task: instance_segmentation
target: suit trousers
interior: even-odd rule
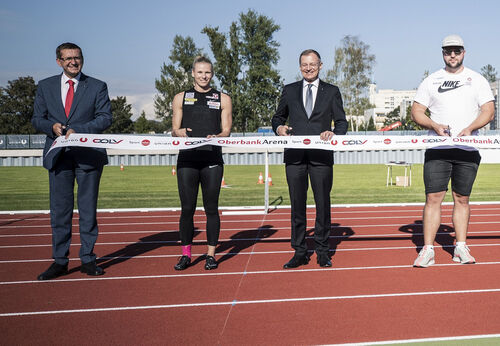
[[[52,245],[53,257],[56,263],[64,265],[68,263],[68,258],[72,233],[72,221],[74,205],[74,190],[75,178],[78,185],[77,192],[77,199],[79,215],[80,250],[79,255],[82,263],[88,263],[96,260],[96,256],[93,252],[98,233],[97,216],[97,204],[100,179],[103,170],[102,166],[90,169],[84,169],[80,168],[70,149],[66,149],[59,159],[54,169],[49,170],[50,202],[50,209],[52,233]]]
[[[315,250],[317,254],[328,254],[330,248],[329,244],[329,240],[331,225],[331,212],[330,193],[332,188],[333,174],[333,167],[330,165],[314,165],[308,162],[303,162],[298,164],[286,164],[286,174],[291,203],[291,244],[295,251],[295,256],[303,256],[307,255],[306,233],[307,221],[306,208],[308,184],[310,178],[310,180],[316,206],[316,215],[314,233]]]

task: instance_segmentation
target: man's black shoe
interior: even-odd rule
[[[285,269],[296,268],[302,265],[304,265],[308,264],[309,260],[310,259],[306,256],[294,256],[290,261],[285,264],[284,264],[283,268]]]
[[[104,270],[101,267],[97,266],[96,262],[94,261],[87,263],[82,263],[80,270],[80,272],[85,273],[90,276],[99,276],[104,274]]]
[[[317,263],[318,263],[320,267],[331,267],[332,265],[332,263],[330,259],[327,254],[323,254],[321,255],[317,255]]]
[[[50,280],[66,274],[67,274],[68,269],[68,265],[62,265],[54,262],[51,265],[47,270],[40,274],[37,278],[39,280]]]
[[[174,267],[174,269],[179,271],[185,269],[190,265],[191,261],[190,257],[183,255],[178,262]]]
[[[205,270],[212,270],[217,268],[218,266],[218,265],[214,257],[212,256],[207,255],[206,258]]]

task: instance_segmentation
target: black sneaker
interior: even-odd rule
[[[185,269],[190,265],[191,261],[190,257],[183,255],[178,262],[174,267],[174,269],[179,271]]]
[[[205,270],[210,270],[217,269],[218,265],[215,258],[212,256],[207,255],[206,258]]]

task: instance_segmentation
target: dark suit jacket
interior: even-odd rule
[[[64,148],[54,149],[47,157],[47,153],[56,137],[52,130],[53,124],[58,122],[74,130],[78,133],[100,133],[110,126],[112,121],[111,106],[106,83],[88,76],[82,73],[76,90],[69,117],[66,117],[61,95],[61,74],[40,81],[38,85],[34,105],[34,112],[32,120],[33,127],[47,135],[44,150],[43,166],[49,170],[53,168]],[[78,164],[82,169],[89,169],[98,167],[108,163],[106,149],[94,148],[73,147]]]
[[[292,129],[292,135],[318,135],[327,130],[332,131],[337,135],[344,135],[347,131],[348,125],[346,119],[341,96],[338,87],[324,82],[320,80],[313,111],[309,119],[307,116],[303,102],[303,80],[286,85],[283,90],[280,101],[275,114],[272,119],[272,126],[275,133],[276,133],[278,126],[288,124]],[[285,149],[284,158],[284,163],[299,163],[305,160],[314,164],[318,164],[333,165],[333,152],[328,150],[314,149],[316,150],[304,149]],[[332,130],[332,122],[334,122],[334,129]]]

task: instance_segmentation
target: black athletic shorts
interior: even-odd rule
[[[461,149],[428,149],[425,154],[424,173],[425,194],[434,193],[448,190],[448,185],[451,178],[451,183],[452,191],[464,196],[470,196],[480,162],[481,157],[478,151],[469,151]]]

